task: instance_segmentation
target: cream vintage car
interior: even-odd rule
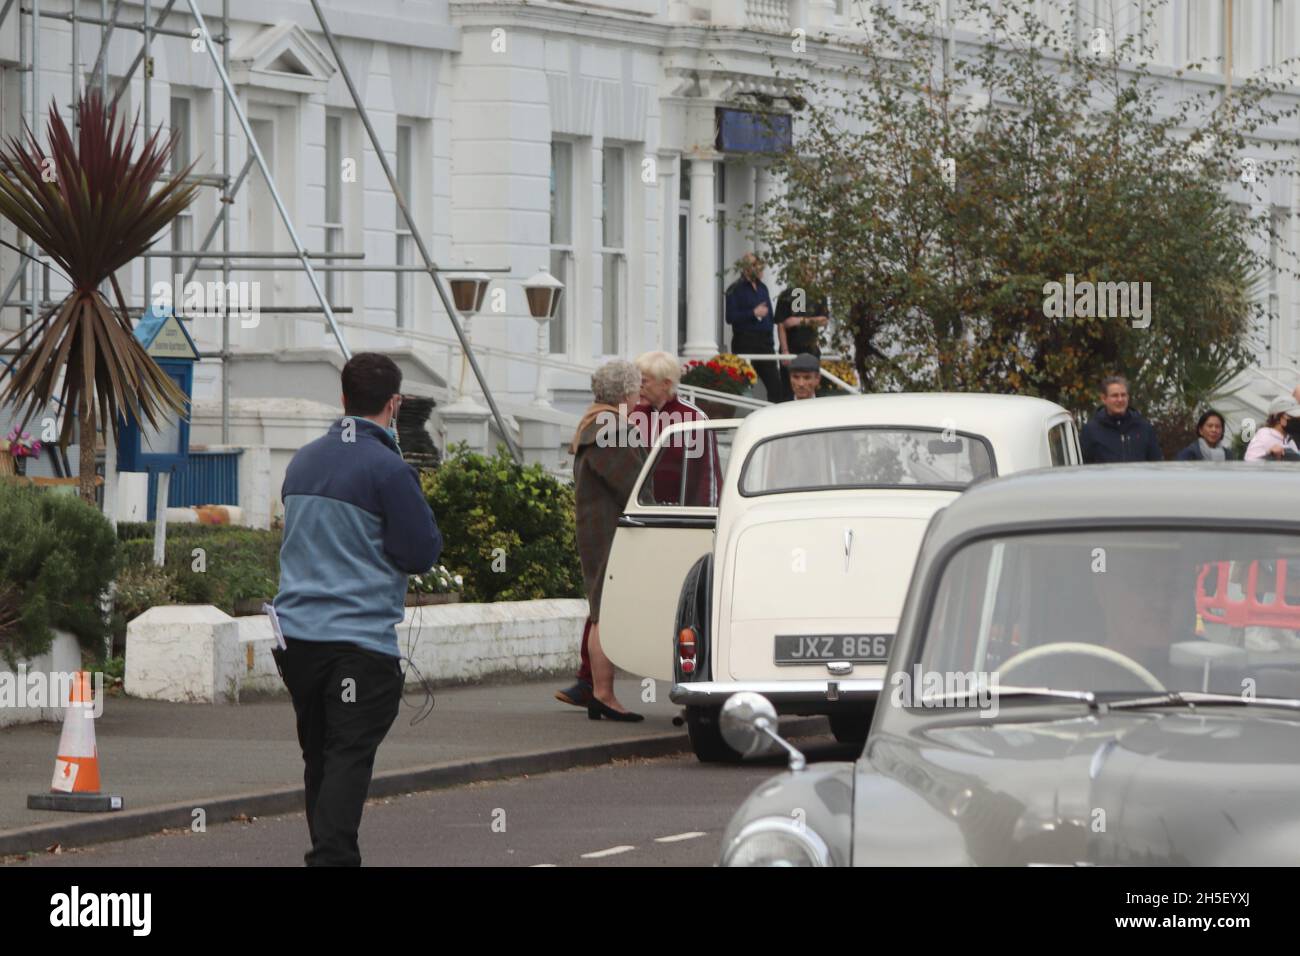
[[[761,693],[783,714],[825,714],[840,741],[865,740],[922,536],[930,518],[975,481],[1016,471],[1081,462],[1074,420],[1060,405],[1030,397],[955,393],[838,396],[770,406],[742,419],[675,424],[659,434],[619,522],[608,566],[600,612],[602,646],[616,665],[633,674],[671,684],[670,700],[683,705],[693,750],[703,762],[739,759],[720,734],[718,716],[726,697],[741,690]]]

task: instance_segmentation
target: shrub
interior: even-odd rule
[[[121,563],[126,584],[135,600],[166,596],[166,603],[211,604],[230,614],[234,612],[236,603],[243,600],[273,597],[278,590],[281,532],[225,525],[176,524],[168,526],[164,569],[156,569],[153,563],[153,523],[119,525]],[[159,573],[165,574],[169,583],[165,587]],[[139,606],[138,614],[153,605]],[[119,597],[124,584],[119,579]]]
[[[501,446],[493,458],[473,453],[462,444],[449,449],[449,458],[437,468],[422,473],[421,484],[445,540],[441,563],[464,578],[463,594],[466,601],[523,600],[582,596],[582,574],[576,548],[573,488],[550,475],[539,465],[519,466]]]
[[[4,608],[0,608],[0,619],[8,617],[8,625],[0,628],[0,649],[12,666],[18,658],[43,654],[51,645],[53,627],[74,633],[84,650],[101,655],[108,626],[99,603],[115,572],[118,548],[110,522],[95,509],[78,498],[20,485],[0,484],[0,525],[6,544],[0,551],[0,581],[5,582]]]
[[[159,568],[151,564],[146,565],[134,564],[125,565],[117,575],[114,602],[114,636],[124,635],[126,623],[153,607],[178,603],[175,596],[176,586],[171,574],[166,568]]]

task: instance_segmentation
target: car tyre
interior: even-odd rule
[[[722,737],[720,727],[720,708],[707,708],[687,705],[685,714],[689,738],[695,754],[702,763],[738,763],[741,759],[740,753],[730,747]]]
[[[864,712],[860,710],[835,712],[829,715],[829,721],[832,733],[837,741],[842,744],[863,744],[867,738],[871,722],[871,712]]]

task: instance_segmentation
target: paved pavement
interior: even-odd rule
[[[206,807],[210,824],[241,812],[260,814],[289,811],[300,805],[302,763],[288,697],[236,705],[174,704],[110,697],[96,726],[103,791],[124,797],[126,813],[76,814],[26,810],[27,794],[47,792],[60,730],[54,723],[0,729],[0,852],[14,852],[29,846],[113,839],[189,823],[194,807]],[[602,763],[619,756],[653,756],[680,751],[685,745],[685,732],[671,721],[681,710],[668,701],[666,685],[655,687],[657,702],[643,703],[641,681],[619,680],[616,691],[625,705],[648,715],[639,725],[587,720],[586,711],[556,702],[551,694],[566,681],[553,679],[518,684],[439,689],[432,714],[412,726],[424,693],[412,693],[377,756],[375,795],[388,795],[485,778]],[[36,836],[19,831],[41,825],[67,826],[99,828],[74,840],[54,832]],[[546,759],[512,760],[510,755],[542,755]],[[155,808],[133,820],[131,814]]]
[[[621,760],[613,764],[371,801],[365,811],[359,838],[365,864],[371,866],[712,866],[719,857],[722,832],[737,807],[755,787],[784,768],[780,757],[738,766],[703,765],[690,755],[664,758]],[[16,864],[31,866],[300,866],[308,842],[302,813],[214,825],[200,834],[187,829],[51,854],[35,854]],[[810,760],[853,760],[857,751],[824,738],[800,740]]]

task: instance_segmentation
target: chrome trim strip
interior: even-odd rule
[[[883,691],[884,677],[832,681],[820,680],[754,681],[705,681],[673,684],[669,699],[675,704],[688,705],[719,705],[732,694],[744,691],[758,692],[776,703],[789,703],[853,699],[878,695]],[[832,684],[836,695],[831,698]]]

